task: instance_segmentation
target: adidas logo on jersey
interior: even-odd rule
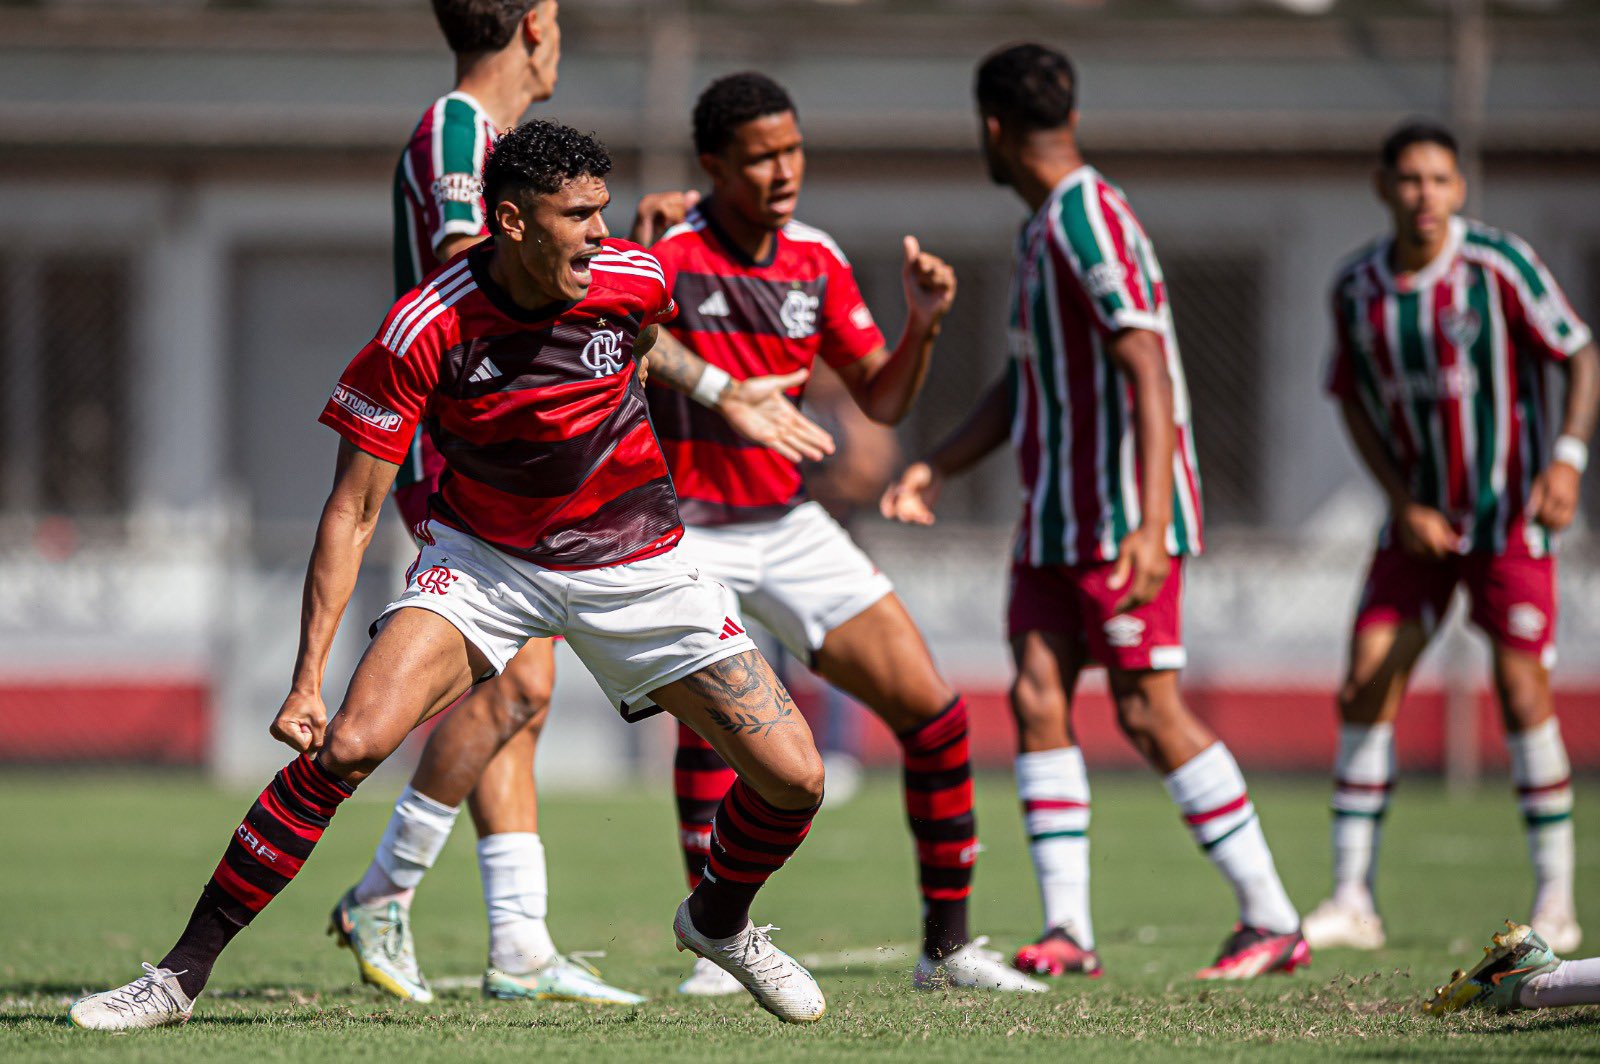
[[[700,315],[708,317],[725,317],[730,315],[731,310],[725,294],[721,290],[717,290],[698,305],[697,310]]]
[[[485,358],[475,370],[469,375],[468,380],[475,383],[483,383],[501,375],[501,371],[493,363],[490,359]]]

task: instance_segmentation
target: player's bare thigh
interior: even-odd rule
[[[1405,621],[1397,623],[1375,623],[1360,627],[1352,634],[1346,675],[1338,696],[1340,717],[1345,723],[1360,724],[1391,722],[1397,717],[1411,673],[1430,639],[1420,622]]]
[[[360,782],[388,757],[413,729],[454,702],[490,664],[447,619],[426,609],[406,608],[392,613],[368,648],[357,667],[339,711],[330,721],[318,759],[327,769],[352,782]]]
[[[650,693],[651,700],[705,738],[732,768],[767,802],[782,809],[806,809],[820,803],[823,787],[823,765],[807,723],[761,653],[748,651],[721,660]]]
[[[1081,641],[1066,633],[1032,630],[1013,635],[1010,640],[1015,673],[1009,699],[1017,727],[1019,753],[1030,753],[1076,746],[1071,717],[1072,701],[1079,675],[1087,663],[1087,652]]]
[[[924,639],[898,596],[891,592],[858,614],[829,631],[815,655],[815,668],[824,678],[870,708],[896,733],[908,731],[945,710],[956,695],[938,672]]]
[[[537,831],[536,794],[533,773],[538,735],[547,716],[554,679],[553,643],[547,639],[535,639],[526,644],[499,676],[477,686],[447,715],[430,737],[411,782],[414,789],[443,804],[455,806],[466,800],[480,835]],[[472,766],[483,766],[489,758],[480,775]]]

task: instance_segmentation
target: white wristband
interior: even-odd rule
[[[1569,465],[1581,474],[1586,468],[1589,455],[1588,445],[1582,440],[1570,435],[1562,435],[1555,440],[1552,449],[1552,461]]]
[[[730,374],[718,367],[707,364],[699,380],[690,394],[692,399],[705,406],[714,408],[732,379]]]

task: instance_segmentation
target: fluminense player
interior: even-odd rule
[[[477,852],[489,925],[489,947],[483,987],[493,997],[578,1000],[631,1005],[645,999],[607,984],[557,951],[547,924],[548,890],[545,856],[537,825],[533,756],[555,678],[550,640],[532,639],[498,678],[476,686],[431,735],[412,780],[400,797],[367,872],[338,902],[331,917],[332,931],[354,953],[363,980],[403,999],[427,1002],[433,996],[415,958],[409,912],[416,888],[444,845],[465,800],[479,836]],[[551,97],[559,73],[560,31],[555,0],[435,0],[434,13],[456,60],[456,87],[425,111],[395,168],[394,187],[396,297],[408,292],[440,264],[488,235],[487,214],[481,187],[482,164],[498,132],[513,125],[530,104]],[[445,464],[427,432],[417,432],[396,476],[395,501],[408,530],[421,528]],[[682,208],[670,195],[646,197],[633,230],[636,238],[651,239],[662,207]],[[480,777],[464,767],[476,763],[478,744],[507,742]],[[789,405],[774,393],[775,407]]]
[[[905,800],[918,860],[922,900],[922,950],[912,977],[916,987],[947,985],[1003,990],[1045,990],[1043,985],[1008,968],[969,932],[968,906],[977,847],[965,702],[938,673],[920,633],[887,579],[818,503],[807,499],[793,459],[740,439],[714,411],[725,391],[760,375],[808,372],[819,356],[835,369],[863,414],[884,425],[903,419],[926,377],[936,335],[956,293],[950,266],[905,237],[902,275],[909,315],[898,343],[889,347],[862,298],[848,260],[829,235],[794,219],[807,163],[795,106],[785,89],[759,73],[739,73],[715,81],[700,95],[693,112],[694,146],[712,187],[707,198],[653,247],[681,313],[650,355],[651,415],[671,469],[686,527],[682,551],[701,571],[734,589],[744,613],[766,625],[792,654],[869,708],[894,731],[903,749]],[[691,888],[707,877],[707,850],[722,827],[719,805],[735,777],[720,757],[693,729],[680,727],[674,777],[682,842]],[[703,995],[738,991],[721,971],[703,960],[679,990]]]
[[[1017,674],[1011,698],[1021,743],[1016,776],[1044,909],[1044,934],[1014,957],[1018,969],[1043,974],[1099,974],[1088,888],[1089,784],[1071,724],[1072,697],[1081,672],[1095,664],[1106,667],[1120,727],[1165,781],[1194,838],[1236,892],[1240,922],[1201,979],[1237,979],[1306,965],[1310,957],[1237,765],[1225,746],[1189,712],[1179,692],[1178,671],[1185,662],[1180,626],[1183,562],[1201,549],[1199,491],[1186,390],[1162,273],[1149,240],[1119,189],[1083,160],[1076,141],[1075,74],[1066,55],[1038,44],[1018,44],[986,57],[977,73],[976,94],[990,176],[1015,191],[1033,213],[1019,236],[1011,306],[1012,361],[962,426],[924,460],[911,465],[883,496],[884,515],[928,525],[942,484],[1011,438],[1025,494],[1011,572],[1008,628]]]
[[[1470,972],[1456,969],[1447,985],[1436,988],[1423,1010],[1436,1016],[1467,1009],[1484,1009],[1502,1012],[1600,1004],[1600,958],[1563,961],[1545,940],[1529,926],[1506,921],[1506,931],[1494,935],[1481,960]]]
[[[1458,216],[1466,194],[1453,136],[1437,125],[1412,122],[1391,133],[1382,148],[1376,191],[1391,215],[1392,232],[1346,261],[1332,288],[1335,342],[1328,384],[1361,460],[1385,495],[1389,510],[1355,616],[1347,673],[1337,699],[1341,725],[1333,801],[1334,892],[1306,918],[1305,932],[1311,943],[1374,949],[1386,940],[1374,898],[1377,845],[1395,773],[1393,728],[1411,671],[1443,619],[1455,587],[1465,585],[1471,599],[1471,621],[1491,638],[1495,683],[1535,874],[1531,927],[1558,952],[1574,949],[1582,940],[1573,905],[1574,856],[1571,775],[1550,691],[1557,609],[1553,537],[1572,522],[1600,398],[1600,362],[1590,333],[1532,249],[1515,236]],[[1559,435],[1551,447],[1547,431],[1547,366],[1559,367],[1566,386]]]
[[[163,959],[131,983],[75,1002],[69,1013],[78,1026],[114,1031],[186,1021],[222,950],[297,875],[340,806],[412,731],[480,680],[500,673],[531,638],[563,635],[626,720],[666,710],[703,734],[741,773],[722,804],[707,878],[679,907],[673,923],[678,944],[733,973],[763,1007],[788,1022],[814,1022],[826,1008],[816,981],[748,918],[755,893],[803,841],[822,795],[822,762],[800,713],[739,625],[733,593],[687,564],[677,546],[683,532],[666,463],[651,427],[636,364],[676,309],[656,259],[634,244],[609,238],[603,218],[611,158],[595,139],[555,123],[534,121],[499,139],[482,174],[492,239],[453,257],[400,300],[342,376],[320,418],[342,436],[332,491],[323,510],[310,560],[292,686],[270,730],[301,754],[274,777],[240,823],[180,937]],[[418,424],[425,424],[446,464],[405,590],[382,614],[337,715],[329,722],[320,687],[327,656],[386,496]],[[479,774],[510,731],[502,728],[494,740],[463,751],[466,771]]]

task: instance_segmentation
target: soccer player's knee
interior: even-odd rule
[[[1128,737],[1136,742],[1143,739],[1154,739],[1161,733],[1166,717],[1158,703],[1142,692],[1133,692],[1116,696],[1117,715],[1120,728]]]
[[[1028,731],[1055,726],[1065,711],[1066,703],[1058,688],[1029,675],[1025,671],[1018,674],[1010,689],[1010,698],[1012,709],[1020,730]]]
[[[761,796],[774,805],[786,809],[803,809],[812,808],[820,804],[824,793],[825,775],[823,763],[820,754],[813,747],[804,756],[797,758],[780,772],[772,782],[759,791],[771,790]]]
[[[379,738],[352,727],[337,727],[337,720],[334,725],[330,725],[318,757],[319,762],[332,773],[342,778],[363,777],[376,769],[391,752]]]
[[[1502,712],[1508,731],[1518,732],[1539,722],[1546,713],[1546,699],[1544,686],[1536,677],[1519,675],[1501,676],[1498,685]]]
[[[552,694],[551,678],[542,673],[533,675],[507,674],[499,678],[500,693],[504,701],[502,709],[510,724],[518,728],[524,727],[536,732],[541,729],[548,712]]]

